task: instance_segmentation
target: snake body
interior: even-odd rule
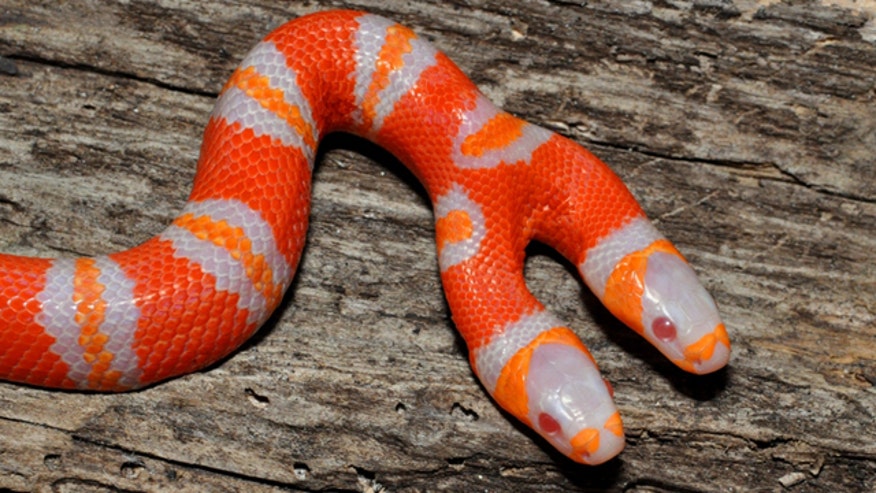
[[[263,324],[283,298],[299,262],[307,229],[314,157],[321,136],[339,130],[366,137],[395,154],[422,182],[434,206],[438,259],[442,282],[455,324],[467,344],[472,368],[497,403],[575,461],[597,465],[618,454],[624,445],[623,427],[609,388],[580,339],[528,292],[523,278],[524,248],[534,239],[553,247],[577,267],[584,280],[606,307],[683,369],[697,374],[715,371],[727,363],[731,345],[714,303],[680,253],[653,227],[623,183],[599,159],[573,141],[495,108],[448,58],[410,30],[382,17],[352,11],[331,11],[304,16],[273,31],[249,53],[222,90],[206,128],[193,189],[184,210],[163,233],[130,250],[99,257],[45,259],[0,254],[0,379],[43,387],[111,391],[135,389],[203,368],[234,350]]]

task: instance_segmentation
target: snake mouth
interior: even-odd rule
[[[594,428],[587,428],[575,435],[570,442],[572,446],[572,458],[588,465],[596,465],[604,463],[618,455],[623,449],[625,445],[622,423],[619,413],[615,412],[606,421],[601,430]]]
[[[712,373],[726,366],[729,361],[730,351],[730,340],[723,323],[717,325],[713,331],[703,336],[697,341],[687,346],[683,351],[684,359],[673,360],[675,364],[691,373],[702,375]]]

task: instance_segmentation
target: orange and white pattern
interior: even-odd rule
[[[252,50],[225,86],[206,127],[196,179],[187,206],[163,233],[130,250],[96,258],[44,259],[0,255],[0,379],[46,387],[114,391],[137,388],[202,368],[227,355],[253,334],[279,304],[292,279],[303,248],[308,219],[313,161],[320,137],[337,130],[363,135],[397,155],[423,183],[434,204],[438,260],[445,292],[456,326],[468,345],[473,369],[497,403],[577,462],[596,464],[614,457],[624,446],[623,428],[608,385],[579,338],[530,294],[523,279],[524,248],[534,239],[550,245],[573,262],[596,295],[618,317],[688,372],[708,373],[726,365],[731,345],[714,303],[679,252],[653,228],[625,186],[600,160],[574,142],[503,112],[490,103],[447,57],[404,27],[377,16],[351,11],[332,11],[303,17],[278,28]]]
[[[436,221],[436,235],[439,265],[442,272],[469,259],[478,253],[481,247],[481,243],[486,234],[486,226],[483,213],[479,205],[468,197],[461,185],[455,183],[446,194],[438,197],[434,205],[434,213]]]

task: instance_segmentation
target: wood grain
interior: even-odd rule
[[[161,2],[5,0],[0,8],[0,248],[4,252],[45,256],[104,253],[133,246],[162,230],[186,201],[202,130],[218,89],[250,46],[276,25],[304,13],[338,7],[365,9],[405,22],[445,51],[498,103],[517,114],[574,138],[603,158],[620,174],[664,233],[688,256],[720,304],[735,346],[730,369],[709,377],[686,376],[611,317],[555,254],[535,245],[526,269],[529,286],[547,305],[576,328],[613,384],[629,435],[622,458],[596,469],[573,465],[498,410],[475,381],[440,291],[429,202],[413,178],[384,151],[347,136],[335,136],[321,148],[308,246],[292,290],[279,313],[243,348],[208,370],[133,393],[106,395],[48,391],[0,382],[0,491],[795,491],[873,491],[876,487],[876,86],[876,1],[517,2],[337,1]]]

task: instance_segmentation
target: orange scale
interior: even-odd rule
[[[221,325],[220,321],[215,317],[209,317],[201,326],[203,337],[207,340],[216,338],[220,331]]]
[[[181,341],[174,341],[168,348],[165,356],[168,360],[177,361],[182,361],[181,355],[183,351],[184,343]]]
[[[19,314],[26,311],[26,301],[22,298],[18,296],[11,297],[6,297],[6,306],[10,310],[16,314]],[[5,297],[4,293],[0,293],[0,297]]]
[[[103,351],[102,348],[98,348],[96,356],[97,366],[101,371],[106,371],[114,358],[114,356],[111,352]]]
[[[39,312],[38,311],[26,310],[19,311],[10,305],[10,308],[16,312],[5,319],[9,321],[10,326],[20,327],[29,325],[34,323],[35,318]],[[0,313],[0,320],[4,320],[2,313]],[[25,331],[21,333],[30,335],[30,332]]]
[[[28,362],[30,369],[28,372],[29,376],[36,381],[45,381],[53,373],[54,363],[43,358],[38,358],[30,359],[29,357]]]

